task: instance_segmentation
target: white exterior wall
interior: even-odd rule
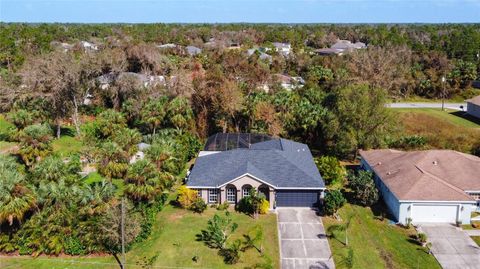
[[[457,216],[457,220],[462,222],[462,224],[470,224],[472,208],[473,204],[471,203],[439,202],[400,202],[400,216],[401,218],[399,222],[403,224],[407,224],[406,220],[411,217],[412,209],[415,205],[428,205],[435,206],[435,204],[442,205],[455,205],[458,207]],[[415,222],[415,220],[412,221]]]
[[[480,106],[474,104],[469,102],[467,102],[467,113],[475,117],[480,118]]]
[[[366,170],[372,172],[374,175],[374,180],[376,185],[379,190],[380,194],[393,217],[394,217],[396,221],[401,222],[402,219],[405,220],[405,216],[403,211],[400,209],[402,209],[399,201],[389,189],[383,183],[380,179],[374,172],[365,160],[362,157],[361,163],[362,167]]]

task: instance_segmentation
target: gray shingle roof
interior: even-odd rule
[[[188,179],[187,186],[198,187],[217,187],[243,175],[249,174],[269,184],[275,188],[310,188],[319,189],[325,187],[323,180],[315,165],[310,151],[307,145],[284,139],[274,139],[268,141],[252,144],[249,150],[242,148],[224,151],[208,155],[202,156],[197,159]]]

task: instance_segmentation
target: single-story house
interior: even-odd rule
[[[361,161],[361,168],[374,172],[376,185],[389,210],[397,221],[402,224],[413,223],[424,223],[440,222],[470,224],[471,212],[476,210],[480,197],[480,158],[475,156],[451,150],[431,150],[407,152],[387,149],[376,150],[360,151]]]
[[[476,97],[466,100],[467,104],[467,112],[468,114],[478,118],[480,118],[480,96],[476,96]]]
[[[200,153],[187,179],[187,187],[198,191],[198,195],[209,204],[228,202],[228,203],[235,204],[248,195],[251,189],[254,188],[265,195],[272,209],[276,207],[313,207],[318,206],[321,194],[325,189],[325,184],[314,162],[308,146],[304,144],[281,138],[275,138],[265,135],[244,133],[240,134],[218,133],[208,138],[205,148]]]

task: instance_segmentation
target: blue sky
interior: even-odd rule
[[[0,21],[7,22],[81,22],[85,23],[122,22],[130,23],[141,22],[147,23],[156,22],[183,22],[187,23],[196,22],[220,23],[225,22],[265,22],[288,23],[376,23],[381,22],[392,23],[413,22],[436,23],[480,22],[480,0],[306,0],[127,0],[0,0]]]

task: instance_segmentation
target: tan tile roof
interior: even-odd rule
[[[480,107],[480,95],[475,97],[474,97],[470,99],[466,100],[467,102],[472,103],[476,105],[479,105]]]
[[[480,191],[480,158],[470,155],[450,150],[435,150],[406,152],[394,150],[386,149],[384,150],[377,150],[361,151],[360,154],[364,160],[368,163],[389,189],[400,200],[450,201],[465,201],[474,200],[464,191]]]

